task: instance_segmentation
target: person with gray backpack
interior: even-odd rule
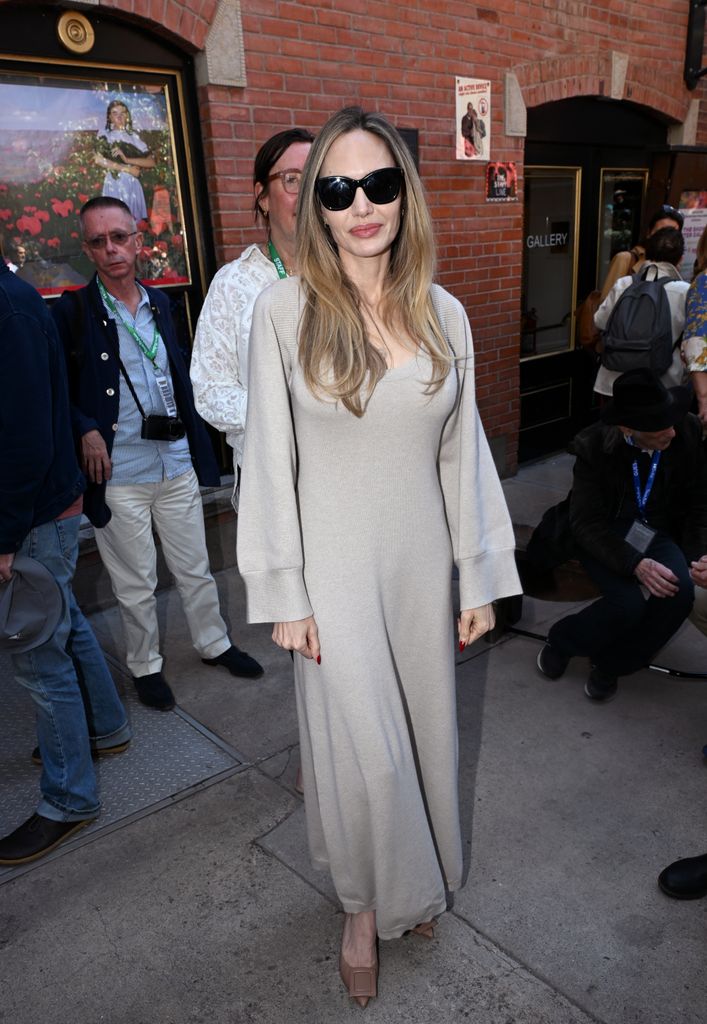
[[[623,277],[618,280],[594,316],[594,324],[602,333],[603,349],[594,389],[598,394],[608,397],[612,395],[614,382],[620,374],[636,369],[648,369],[659,377],[666,388],[684,384],[688,377],[680,347],[685,321],[685,299],[689,284],[681,279],[678,268],[684,253],[684,240],[680,230],[665,227],[658,230],[646,240],[646,260],[638,274]]]

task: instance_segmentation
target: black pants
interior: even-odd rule
[[[657,651],[672,637],[692,609],[694,590],[685,556],[675,542],[666,535],[658,534],[645,554],[671,569],[678,580],[678,592],[672,597],[659,598],[651,595],[646,599],[636,577],[621,577],[595,559],[581,552],[579,556],[584,568],[600,589],[602,597],[580,612],[563,618],[550,629],[548,639],[552,646],[567,656],[586,656],[603,671],[616,676],[630,674],[648,665]]]

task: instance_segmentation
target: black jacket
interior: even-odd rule
[[[101,433],[110,455],[119,414],[120,372],[118,363],[119,341],[116,325],[106,313],[95,276],[86,287],[73,292],[65,292],[51,309],[62,340],[67,362],[74,434],[77,447],[87,432],[96,429]],[[195,410],[192,388],[185,359],[179,347],[166,295],[155,289],[146,287],[152,311],[168,355],[176,405],[186,430],[192,460],[197,477],[203,486],[217,486],[221,481],[212,446],[204,423]],[[110,512],[105,500],[105,484],[88,483],[83,510],[94,526],[103,527],[110,519]]]
[[[574,540],[583,550],[619,575],[630,576],[643,556],[625,541],[616,529],[618,523],[628,529],[638,513],[632,470],[633,459],[638,457],[641,486],[645,486],[650,458],[627,444],[618,427],[595,424],[578,434],[572,445],[576,459],[570,505],[570,522]],[[667,534],[680,546],[689,562],[707,553],[707,459],[703,448],[701,423],[696,416],[690,414],[676,428],[676,437],[662,454],[646,509],[646,518],[650,526]]]
[[[0,258],[0,379],[4,385],[0,408],[0,554],[16,553],[30,529],[53,520],[68,508],[84,490],[85,482],[77,462],[72,435],[66,375],[60,341],[45,302],[31,285],[17,278]]]

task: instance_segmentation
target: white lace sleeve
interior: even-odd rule
[[[235,450],[237,462],[241,461],[247,402],[248,346],[254,303],[260,292],[278,277],[275,268],[256,246],[251,246],[237,260],[218,271],[209,288],[197,325],[190,369],[196,407],[201,416],[216,429],[226,432],[228,442]]]

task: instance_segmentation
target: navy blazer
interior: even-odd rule
[[[0,257],[0,379],[3,385],[2,406],[0,410],[0,554],[11,554],[19,549],[30,530],[53,520],[67,509],[83,491],[85,483],[77,462],[72,437],[64,360],[56,330],[43,299],[31,285],[15,276]]]
[[[95,275],[85,288],[65,292],[51,309],[64,347],[68,372],[74,437],[80,454],[81,437],[91,430],[99,430],[111,455],[119,414],[120,372],[118,360],[119,342],[117,326],[106,314]],[[196,411],[186,360],[179,346],[167,296],[158,290],[144,286],[148,296],[152,312],[167,352],[178,413],[185,426],[192,460],[199,483],[203,486],[219,486],[220,477],[215,455],[204,422]],[[112,516],[105,500],[106,484],[89,483],[84,500],[84,512],[95,527],[105,526]]]

